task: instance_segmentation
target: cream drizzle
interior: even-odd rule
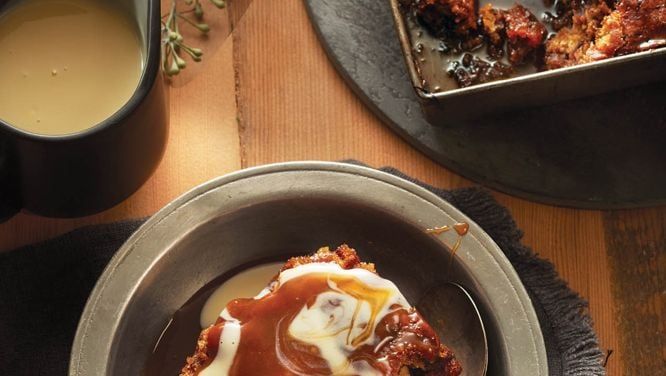
[[[349,362],[348,355],[361,346],[368,344],[375,345],[375,351],[380,350],[382,343],[376,338],[375,331],[376,327],[386,315],[400,308],[410,308],[409,304],[394,283],[364,269],[344,269],[336,263],[314,263],[301,265],[282,271],[279,275],[274,291],[293,279],[310,274],[326,274],[330,290],[319,295],[310,307],[304,304],[301,310],[289,325],[288,331],[289,335],[300,341],[317,347],[323,359],[327,361],[333,375],[378,376],[380,372],[364,361]],[[215,358],[199,375],[203,376],[227,376],[242,337],[241,323],[225,309],[219,315],[226,321],[220,337],[219,349]],[[360,287],[355,290],[342,288],[340,284],[344,284],[351,279],[355,280]],[[259,299],[269,293],[268,289],[264,289],[254,299]]]
[[[219,344],[218,355],[223,354],[223,356],[216,356],[210,364],[199,373],[200,376],[215,376],[228,375],[230,369],[233,363],[235,355],[240,343],[241,331],[241,324],[237,320],[233,319],[226,322],[221,334]]]

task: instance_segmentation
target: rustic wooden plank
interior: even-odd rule
[[[205,62],[199,66],[190,66],[184,75],[173,82],[171,93],[172,130],[165,158],[154,176],[131,198],[117,207],[95,216],[70,220],[43,219],[23,213],[0,227],[0,251],[48,238],[82,225],[149,215],[185,190],[214,176],[246,166],[289,160],[317,159],[332,160],[355,158],[374,166],[391,165],[428,183],[449,189],[473,184],[434,163],[408,145],[380,123],[349,90],[330,64],[318,43],[301,2],[256,0],[248,8],[241,19],[237,10],[249,4],[250,0],[243,1],[230,11],[238,29],[233,41],[224,39],[225,31],[200,41],[206,49]],[[536,204],[495,192],[500,202],[508,207],[525,233],[525,243],[553,261],[564,278],[590,302],[590,310],[603,347],[616,350],[609,363],[609,374],[654,374],[666,357],[664,340],[665,290],[663,274],[666,267],[666,208],[607,213],[559,208]],[[236,118],[236,102],[239,106],[241,161]],[[209,16],[208,23],[224,22]]]
[[[391,164],[411,174],[418,168],[428,177],[440,176],[450,186],[462,186],[470,182],[454,174],[439,175],[440,167],[397,137],[374,117],[350,91],[328,61],[312,29],[302,4],[297,1],[280,2],[280,5],[261,0],[255,0],[239,25],[235,35],[237,74],[239,82],[239,115],[241,119],[241,140],[245,167],[278,161],[311,159],[334,160],[354,157],[376,166]]]
[[[212,32],[210,36],[194,43],[205,48],[206,54],[202,66],[189,65],[183,76],[175,79],[170,90],[170,132],[167,148],[162,162],[148,182],[126,201],[111,209],[93,216],[73,219],[50,219],[22,213],[0,226],[0,251],[5,251],[26,244],[47,239],[84,225],[148,216],[176,197],[195,186],[212,178],[240,168],[240,158],[234,89],[235,83],[232,59],[233,43],[232,38],[223,38],[225,34]],[[224,19],[209,18],[211,23],[223,23]]]
[[[288,160],[337,160],[354,158],[374,166],[390,165],[431,184],[446,188],[466,186],[472,183],[434,163],[399,138],[366,109],[345,84],[328,60],[308,20],[303,4],[298,1],[283,1],[255,0],[238,27],[234,42],[242,151],[243,167]],[[519,226],[526,230],[525,242],[555,263],[564,278],[590,302],[590,310],[600,337],[602,347],[616,349],[618,345],[611,293],[601,212],[558,208],[538,204],[496,193],[496,197],[513,212]],[[614,355],[609,365],[610,375],[619,374],[621,357]]]
[[[624,361],[623,373],[627,375],[639,375],[662,374],[666,371],[666,207],[648,209],[612,212],[604,214],[604,222],[608,247],[608,257],[613,283],[613,295],[616,306],[622,354]]]

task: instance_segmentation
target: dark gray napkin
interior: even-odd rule
[[[137,220],[112,224],[85,227],[49,241],[25,247],[0,255],[0,375],[66,375],[70,350],[79,317],[95,282],[114,253],[143,221]],[[390,167],[383,170],[419,184],[451,203],[483,228],[495,241],[511,261],[532,298],[545,338],[551,375],[604,375],[605,371],[601,364],[603,357],[587,311],[587,304],[560,279],[551,263],[535,255],[533,251],[520,243],[522,235],[508,211],[497,203],[487,191],[479,188],[470,188],[447,191],[421,183]]]

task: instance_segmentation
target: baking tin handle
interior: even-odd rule
[[[9,154],[6,145],[3,145],[2,140],[0,140],[0,224],[8,220],[16,214],[20,209],[20,199],[17,188],[15,175],[11,166]]]

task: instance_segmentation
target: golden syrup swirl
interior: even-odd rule
[[[330,278],[341,292],[350,296],[357,300],[353,316],[351,319],[347,337],[347,344],[356,347],[369,339],[372,335],[379,315],[381,311],[386,305],[393,292],[389,289],[375,288],[369,286],[354,278],[340,278],[338,275]],[[352,338],[352,334],[355,323],[360,321],[360,310],[364,302],[368,303],[371,310],[370,317],[361,333]]]

